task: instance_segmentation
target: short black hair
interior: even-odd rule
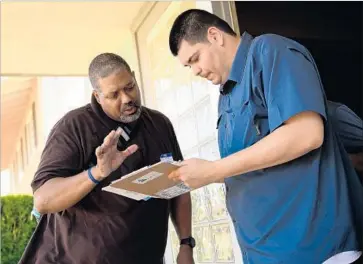
[[[189,44],[195,44],[199,42],[203,42],[207,41],[207,34],[208,28],[213,26],[226,33],[233,36],[237,35],[229,25],[228,23],[217,16],[208,12],[204,10],[196,9],[190,9],[185,11],[178,16],[174,22],[170,32],[169,39],[169,46],[170,50],[174,56],[177,56],[179,51],[182,40],[186,40]]]
[[[92,85],[93,89],[98,90],[99,90],[98,81],[99,78],[104,78],[122,69],[126,70],[130,73],[131,73],[131,69],[127,62],[120,56],[116,54],[112,53],[103,53],[98,55],[94,58],[90,64],[88,74],[89,74],[89,78]]]

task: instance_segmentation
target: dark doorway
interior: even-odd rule
[[[240,31],[242,34],[245,30],[254,36],[266,33],[273,33],[294,39],[309,49],[316,61],[328,99],[346,104],[363,119],[363,48],[362,46],[363,2],[260,2],[240,1],[235,2],[236,6]]]

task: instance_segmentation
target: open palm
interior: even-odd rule
[[[123,162],[126,158],[132,154],[137,151],[138,147],[137,145],[133,145],[129,146],[126,150],[122,151],[117,151],[117,144],[119,137],[121,134],[121,129],[116,129],[118,130],[113,130],[106,136],[102,145],[97,148],[95,153],[97,158],[97,166],[101,174],[101,177],[104,178],[117,169]]]

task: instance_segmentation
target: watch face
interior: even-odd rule
[[[183,244],[188,245],[192,248],[194,248],[196,244],[195,241],[196,240],[192,237],[187,237],[189,238],[182,239],[180,244],[182,245]]]
[[[192,248],[194,248],[196,243],[195,244],[195,239],[192,237],[190,237],[190,244]]]

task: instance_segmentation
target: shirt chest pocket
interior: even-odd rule
[[[254,144],[268,134],[269,132],[267,113],[262,107],[257,105],[250,101],[246,101],[241,105],[232,108],[220,114],[217,125],[219,146],[221,151],[221,156],[227,156],[246,148]]]

